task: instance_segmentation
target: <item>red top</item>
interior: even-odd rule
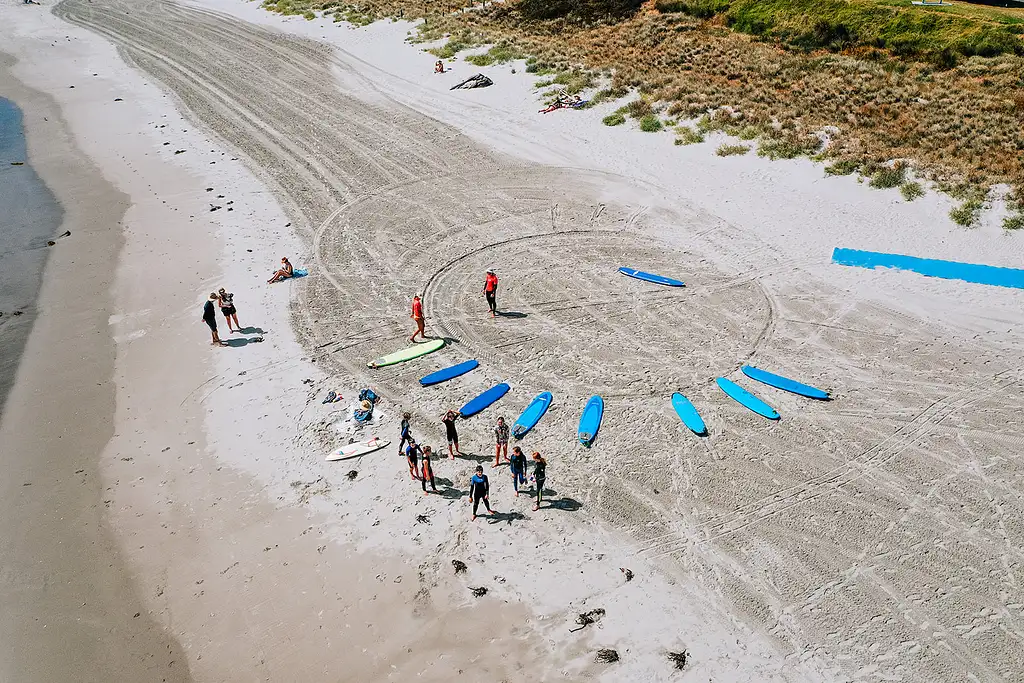
[[[496,275],[492,273],[488,273],[486,276],[485,285],[485,292],[491,292],[495,291],[498,283],[498,279]]]
[[[414,318],[423,318],[422,304],[421,300],[417,299],[414,299],[412,305],[412,314]]]

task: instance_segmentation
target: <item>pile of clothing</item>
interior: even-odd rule
[[[360,391],[358,398],[360,403],[358,408],[355,409],[353,414],[356,421],[361,424],[365,423],[371,419],[375,405],[379,397],[371,389],[367,388]]]

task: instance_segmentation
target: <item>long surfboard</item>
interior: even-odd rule
[[[705,435],[707,431],[706,425],[696,409],[690,401],[680,393],[677,392],[672,395],[672,404],[677,414],[686,426],[693,432],[698,435]]]
[[[727,379],[719,377],[716,381],[720,389],[728,396],[757,414],[769,419],[776,420],[780,418],[779,413],[772,407],[737,384]]]
[[[408,361],[428,354],[438,350],[443,347],[445,343],[443,339],[432,339],[432,340],[414,345],[377,358],[367,363],[368,368],[377,368],[396,364]]]
[[[807,397],[822,400],[828,400],[830,396],[827,392],[812,386],[804,384],[788,378],[768,372],[753,366],[743,366],[741,372],[752,379],[788,392]]]
[[[419,380],[422,386],[428,386],[441,383],[462,375],[476,368],[479,364],[477,360],[473,359],[439,370],[424,377]]]
[[[379,450],[388,446],[390,441],[375,437],[366,441],[349,444],[333,452],[326,457],[326,461],[334,461],[346,459],[363,455]]]
[[[512,429],[512,435],[517,439],[521,439],[536,425],[547,410],[553,398],[550,392],[545,391],[537,395],[517,419]]]
[[[482,393],[465,404],[458,412],[462,418],[467,418],[484,410],[498,400],[508,392],[510,388],[507,383],[502,383],[493,387]]]
[[[656,284],[675,287],[681,287],[686,286],[684,282],[679,280],[641,271],[632,268],[620,267],[619,272],[630,277]]]
[[[578,437],[581,444],[588,448],[593,444],[599,430],[603,415],[603,399],[599,396],[595,395],[588,400],[581,417],[578,430]]]

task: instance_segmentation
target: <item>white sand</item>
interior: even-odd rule
[[[221,24],[156,3],[129,20],[159,27],[160,40],[128,52],[147,73],[162,73],[177,97],[166,95],[120,57],[106,40],[41,12],[3,7],[20,78],[57,98],[82,149],[131,200],[112,323],[118,344],[116,434],[104,454],[110,514],[153,613],[183,645],[195,680],[453,679],[453,671],[473,665],[495,680],[675,680],[666,651],[690,651],[684,680],[1011,679],[1019,667],[1012,645],[1020,629],[1019,422],[1019,292],[828,265],[833,245],[1008,265],[1021,263],[1021,239],[988,227],[968,232],[948,222],[949,201],[933,195],[912,204],[801,162],[715,157],[716,143],[677,149],[669,137],[601,126],[604,109],[537,115],[529,76],[459,64],[451,76],[430,75],[433,58],[401,42],[409,26],[386,23],[358,30],[266,14],[250,3],[211,0],[198,5],[335,45],[337,85],[311,76],[318,104],[344,118],[330,131],[280,97],[301,76],[266,77],[276,58],[236,65],[252,78],[252,93],[234,89],[209,37]],[[494,507],[523,513],[498,524],[469,521],[464,498],[422,497],[391,450],[351,463],[322,463],[328,445],[344,443],[331,427],[361,385],[382,391],[377,432],[394,439],[399,406],[416,409],[416,432],[439,444],[435,415],[502,378],[514,385],[499,411],[510,418],[541,388],[556,390],[556,405],[526,446],[543,450],[552,461],[549,486],[581,508],[531,513],[528,500],[513,499],[505,475],[492,475]],[[431,272],[480,240],[512,239],[550,227],[570,229],[588,223],[603,233],[588,241],[548,237],[532,246],[486,253],[439,273],[427,296],[430,324],[446,325],[462,345],[410,367],[368,374],[364,360],[401,345],[408,297]],[[814,405],[764,388],[785,419],[771,427],[726,402],[708,383],[753,355],[754,361],[823,384],[838,400]],[[608,309],[599,341],[582,343],[594,322],[564,317],[554,297],[612,301],[624,287],[613,267],[640,263],[680,272],[690,285],[682,305],[644,289]],[[198,317],[204,294],[222,285],[235,292],[241,322],[264,330],[265,343],[212,351]],[[473,312],[477,274],[495,262],[503,278],[502,303],[529,315],[491,328]],[[598,447],[586,454],[570,443],[578,405],[598,386],[611,406]],[[416,376],[473,352],[485,366],[459,384],[430,394],[413,387]],[[675,387],[687,387],[713,430],[708,443],[685,435],[666,404]],[[223,40],[250,39],[254,53],[280,49],[307,69],[321,69],[324,53],[239,27]],[[262,282],[282,254],[315,269],[308,281],[266,287]],[[464,449],[486,456],[492,410],[462,426]],[[437,476],[463,491],[473,461],[435,462]],[[449,93],[449,83],[478,71],[493,75],[492,89]],[[608,612],[599,624],[570,635],[576,613],[599,607]],[[119,42],[129,33],[75,2],[77,20],[105,24]],[[458,174],[415,181],[450,151]],[[597,647],[618,648],[619,665],[594,664]],[[390,155],[426,140],[422,161]],[[318,400],[332,387],[347,401],[324,407]],[[460,134],[521,161],[488,156]],[[468,576],[452,576],[451,558],[467,562]],[[207,54],[209,74],[187,69]],[[175,45],[172,27],[195,32]],[[449,127],[445,139],[422,113]],[[490,593],[476,600],[467,587],[481,585]],[[619,566],[637,574],[625,584]]]

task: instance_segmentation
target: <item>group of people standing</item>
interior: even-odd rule
[[[228,344],[219,338],[214,302],[218,305],[231,333],[232,332],[241,331],[233,298],[234,294],[226,291],[225,288],[221,288],[216,292],[212,292],[205,303],[202,318],[211,330],[212,338],[212,344],[218,346],[225,346]]]
[[[432,493],[437,491],[432,465],[433,451],[431,446],[420,446],[413,436],[410,424],[412,414],[405,412],[400,425],[399,455],[405,455],[411,478],[420,481],[424,495],[429,494],[427,487],[429,483]],[[495,461],[491,468],[508,465],[512,476],[515,497],[519,496],[521,486],[527,487],[528,459],[519,446],[513,447],[511,457],[508,453],[509,428],[503,417],[499,417],[493,431],[495,438]],[[476,519],[481,502],[489,514],[493,514],[489,501],[489,479],[479,464],[470,480],[469,500],[472,505],[472,520]],[[449,410],[440,418],[445,427],[450,460],[461,455],[458,433],[455,423],[459,416],[456,411]],[[538,510],[542,501],[547,462],[539,452],[534,452],[532,456],[536,501],[532,510]]]

